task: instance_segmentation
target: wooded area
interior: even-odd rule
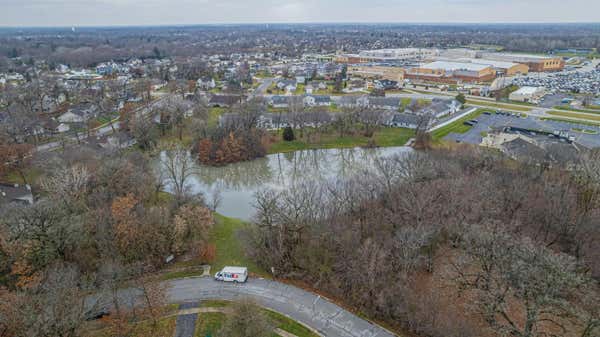
[[[303,281],[390,325],[424,336],[594,336],[599,333],[598,290],[597,283],[600,273],[598,258],[600,233],[597,224],[600,208],[600,180],[597,172],[600,156],[597,152],[585,159],[587,164],[579,171],[571,172],[512,162],[487,151],[463,147],[449,151],[427,151],[378,161],[377,170],[324,186],[305,181],[283,191],[265,190],[257,196],[258,215],[253,230],[247,233],[253,257],[266,269],[274,268],[275,276]]]

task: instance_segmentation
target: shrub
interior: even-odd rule
[[[295,137],[293,129],[290,127],[286,127],[283,131],[283,140],[286,141],[291,141],[295,140]]]

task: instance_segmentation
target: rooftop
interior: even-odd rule
[[[465,62],[484,65],[490,66],[496,68],[505,69],[509,69],[513,67],[518,65],[517,63],[511,62],[502,61],[486,59],[468,58],[462,58],[464,59],[459,59],[460,62]]]
[[[481,64],[470,63],[458,62],[438,61],[422,65],[421,68],[426,69],[438,70],[441,69],[449,71],[467,70],[468,71],[480,71],[490,67],[489,65]]]
[[[524,95],[531,95],[535,94],[541,90],[545,89],[541,87],[537,87],[525,86],[526,87],[522,87],[513,93]]]

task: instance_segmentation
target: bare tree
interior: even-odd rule
[[[527,241],[519,240],[501,230],[472,227],[464,237],[465,259],[455,264],[458,277],[457,281],[462,289],[475,291],[477,298],[475,307],[491,328],[499,333],[520,337],[533,337],[543,333],[544,325],[558,330],[566,334],[569,321],[564,319],[575,315],[570,302],[571,295],[584,283],[584,279],[577,272],[577,266],[572,258],[554,253],[542,247],[538,247]],[[514,305],[520,306],[521,310],[512,310]]]
[[[165,171],[166,178],[169,184],[170,184],[177,199],[182,200],[187,196],[189,189],[189,178],[192,176],[194,168],[194,162],[188,151],[179,145],[170,145],[165,149],[161,155],[161,160],[162,166]]]
[[[228,318],[224,325],[217,335],[220,337],[269,337],[273,335],[273,327],[264,313],[258,306],[248,299],[245,299],[235,303],[232,307],[232,313]]]

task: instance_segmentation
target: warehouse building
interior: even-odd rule
[[[362,79],[381,80],[389,80],[393,81],[400,82],[404,79],[404,69],[400,67],[383,66],[371,65],[353,65],[348,67],[347,72],[350,76],[364,78]]]
[[[548,72],[561,71],[564,69],[565,63],[561,57],[555,57],[535,55],[507,54],[508,53],[485,53],[481,55],[483,59],[503,61],[506,62],[511,62],[525,64],[529,67],[529,71],[534,72]]]
[[[400,62],[417,61],[427,60],[431,59],[439,54],[439,50],[435,49],[409,48],[401,48],[397,49],[383,49],[362,51],[357,54],[343,54],[336,57],[335,61],[339,63],[357,64],[362,63]]]
[[[488,82],[494,80],[496,76],[496,71],[490,65],[462,62],[457,62],[438,61],[426,64],[417,67],[409,69],[403,77],[409,79],[440,83],[451,83],[464,82],[471,83]]]
[[[514,101],[525,102],[537,103],[546,93],[545,88],[541,87],[523,87],[509,95],[509,99]]]
[[[466,62],[470,63],[486,65],[492,67],[496,72],[498,76],[502,75],[507,76],[526,75],[529,71],[529,66],[525,64],[487,59],[471,58],[466,58],[464,59],[459,59],[458,62]]]

